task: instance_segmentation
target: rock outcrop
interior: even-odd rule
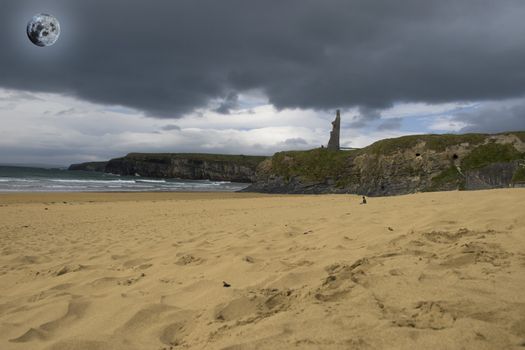
[[[196,154],[163,154],[131,153],[124,157],[110,160],[105,167],[105,172],[115,174],[131,176],[138,175],[145,177],[164,178],[174,178],[198,180],[229,181],[236,182],[252,182],[255,178],[255,171],[258,164],[266,158],[258,156],[230,155]]]
[[[372,196],[395,195],[426,191],[437,191],[462,189],[469,190],[515,186],[520,186],[525,183],[525,131],[492,135],[482,134],[448,135],[417,135],[379,141],[361,150],[335,152],[324,149],[298,152],[280,152],[260,164],[257,170],[255,183],[245,190],[251,192],[280,193],[352,193]]]

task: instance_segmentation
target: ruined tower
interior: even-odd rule
[[[333,128],[330,134],[330,137],[327,148],[330,150],[336,150],[336,151],[340,150],[340,112],[341,111],[337,110],[335,120],[332,122]]]

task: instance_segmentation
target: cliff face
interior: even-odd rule
[[[372,196],[406,194],[422,191],[437,191],[461,189],[471,190],[515,186],[525,183],[525,132],[517,132],[493,135],[479,134],[453,135],[417,135],[379,141],[361,150],[349,151],[333,151],[322,149],[300,152],[281,152],[260,164],[257,170],[256,182],[244,191],[275,193],[352,193]]]
[[[175,178],[199,180],[207,179],[217,181],[248,182],[253,182],[255,179],[255,171],[258,164],[266,158],[264,157],[252,156],[246,156],[198,154],[149,154],[131,153],[124,157],[110,160],[105,167],[105,172],[122,175],[128,175],[133,176],[137,174],[144,177],[167,178]]]

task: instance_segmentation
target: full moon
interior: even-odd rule
[[[27,34],[32,43],[38,46],[43,47],[50,46],[54,44],[58,39],[60,34],[60,25],[57,19],[51,15],[45,14],[37,14],[28,22],[27,27]]]

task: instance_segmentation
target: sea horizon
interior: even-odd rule
[[[124,176],[100,172],[72,171],[62,168],[49,168],[25,166],[0,165],[0,193],[33,192],[159,192],[235,192],[245,188],[250,184],[225,181],[199,180],[192,180],[173,178],[166,179],[137,176]]]

